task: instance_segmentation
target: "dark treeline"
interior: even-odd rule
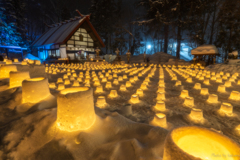
[[[1,5],[0,10],[1,44],[5,43],[23,45],[29,45],[40,35],[47,29],[46,24],[58,23],[75,16],[79,16],[75,9],[77,9],[83,14],[87,14],[91,13],[91,21],[98,32],[106,44],[105,53],[113,53],[117,47],[123,55],[129,49],[132,54],[139,54],[143,50],[147,50],[147,42],[151,42],[153,49],[153,53],[161,51],[167,53],[172,52],[173,43],[177,43],[175,51],[178,58],[180,57],[181,43],[186,43],[192,48],[205,44],[213,44],[217,46],[220,52],[222,59],[226,58],[228,53],[240,49],[239,41],[240,17],[240,0],[200,0],[196,1],[190,0],[137,0],[133,1],[127,0],[93,0],[91,1],[78,0],[0,0]]]

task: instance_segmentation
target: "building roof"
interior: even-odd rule
[[[94,41],[94,43],[99,43],[99,47],[105,47],[104,43],[103,42],[98,34],[89,20],[89,16],[85,16],[81,17],[78,17],[67,20],[61,23],[50,25],[52,26],[47,26],[49,27],[47,31],[45,32],[35,41],[33,43],[31,46],[38,46],[52,44],[65,44],[70,38],[78,29],[81,26],[88,26],[88,30],[87,31],[92,34],[89,34]]]
[[[217,54],[215,55],[219,54],[218,50],[217,50],[216,46],[212,45],[204,45],[200,46],[196,48],[191,50],[191,54],[194,55],[213,55]]]

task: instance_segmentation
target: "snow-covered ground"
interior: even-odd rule
[[[39,104],[35,104],[32,108],[25,112],[18,113],[15,107],[21,104],[22,95],[21,88],[15,88],[4,91],[0,93],[0,155],[1,159],[47,159],[79,159],[84,160],[95,159],[133,160],[142,159],[153,160],[162,158],[165,137],[169,131],[160,127],[156,127],[149,125],[154,118],[156,111],[154,108],[157,102],[157,93],[160,77],[160,69],[158,65],[155,70],[153,65],[143,76],[139,76],[137,80],[125,91],[119,91],[120,85],[125,83],[138,74],[132,75],[123,71],[116,74],[118,76],[128,75],[128,79],[121,82],[117,85],[112,84],[112,88],[108,89],[104,88],[106,83],[101,83],[104,89],[103,93],[94,93],[94,103],[96,103],[98,96],[105,96],[108,107],[103,110],[95,106],[95,111],[97,116],[96,123],[87,131],[69,133],[60,131],[55,127],[55,123],[57,116],[57,105],[41,110],[38,109]],[[193,83],[188,83],[184,77],[173,70],[164,68],[165,95],[166,115],[168,124],[171,124],[171,129],[182,126],[189,126],[193,125],[205,127],[222,133],[240,144],[240,136],[235,131],[236,126],[240,124],[240,107],[239,100],[229,100],[230,93],[233,91],[240,91],[240,85],[237,84],[238,76],[231,87],[226,87],[226,92],[222,93],[217,91],[218,86],[224,84],[225,80],[221,83],[217,83],[213,80],[210,80],[210,85],[206,85],[194,76],[192,77]],[[182,89],[188,90],[189,96],[194,98],[194,107],[203,110],[204,123],[195,123],[188,118],[192,108],[184,105],[184,99],[180,97]],[[143,96],[139,97],[141,103],[132,104],[132,115],[127,115],[122,114],[122,109],[125,104],[129,104],[132,95],[136,93],[145,79],[151,72],[154,73],[150,80],[146,90],[143,91]],[[199,90],[193,88],[196,83],[201,83],[201,88],[208,88],[209,94],[217,94],[219,103],[210,104],[207,100],[209,95],[201,95]],[[219,115],[218,112],[222,102],[232,103],[234,115],[229,117]],[[57,78],[62,78],[65,73],[47,74],[50,83],[57,82]],[[182,87],[175,86],[176,80],[172,80],[168,70],[177,75],[177,80],[182,81]],[[117,90],[118,98],[109,98],[110,90]],[[50,89],[52,95],[57,96],[60,92],[56,89]],[[7,80],[0,80],[0,86],[9,84]],[[80,72],[86,73],[86,71],[75,69],[78,77]],[[96,75],[103,70],[95,70]],[[91,79],[91,87],[96,90]],[[115,78],[107,81],[113,82]],[[84,86],[83,81],[79,85]],[[65,87],[72,87],[70,85]]]

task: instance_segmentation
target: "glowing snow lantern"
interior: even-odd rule
[[[232,91],[229,98],[231,100],[239,100],[240,96],[240,93],[237,91]]]
[[[100,85],[96,87],[96,91],[94,92],[99,93],[103,92],[103,87]]]
[[[156,109],[158,111],[162,112],[166,111],[165,103],[162,101],[157,101],[156,106],[155,104],[154,109]]]
[[[126,87],[131,87],[132,86],[130,81],[127,81],[126,83]]]
[[[57,127],[61,130],[67,131],[69,132],[81,130],[86,130],[90,128],[95,122],[96,117],[94,109],[93,96],[93,92],[92,88],[86,87],[77,87],[75,88],[71,88],[63,90],[60,92],[57,98]]]
[[[75,87],[79,87],[80,86],[78,81],[76,80],[74,81],[72,86]]]
[[[138,81],[138,76],[134,76],[134,81]]]
[[[23,61],[22,60],[21,65],[27,65],[27,61]]]
[[[65,79],[64,84],[66,85],[70,85],[71,84],[69,79]]]
[[[46,98],[50,95],[50,93],[48,83],[48,79],[43,77],[41,77],[37,78],[27,79],[22,82],[22,103],[37,103]]]
[[[217,78],[216,81],[218,83],[222,83],[222,78]]]
[[[181,85],[181,81],[177,81],[175,85],[176,86],[177,86]]]
[[[190,77],[188,77],[186,81],[186,82],[191,83],[192,83],[192,78]]]
[[[26,79],[29,79],[30,77],[29,72],[23,72],[11,71],[10,74],[9,87],[11,88],[15,87],[19,87],[22,86],[22,81]]]
[[[236,125],[235,131],[238,135],[239,137],[240,135],[240,125],[238,125],[237,127]]]
[[[225,75],[223,75],[222,78],[224,80],[228,80],[228,77]]]
[[[14,65],[4,65],[0,67],[0,78],[9,78],[10,74],[8,74],[12,71],[17,71],[17,67]]]
[[[192,121],[197,122],[202,122],[200,121],[204,120],[203,113],[201,109],[193,108],[192,107],[191,114],[190,112],[189,117]]]
[[[218,96],[214,94],[210,94],[208,99],[207,102],[212,103],[218,103]]]
[[[225,87],[224,85],[219,85],[218,88],[217,92],[218,91],[219,92],[223,92],[221,93],[226,92]]]
[[[233,106],[229,103],[222,103],[221,106],[220,110],[219,111],[219,112],[224,113],[229,116],[231,116],[233,113]]]
[[[61,90],[65,89],[65,85],[60,83],[59,85],[58,83],[58,90]]]
[[[208,88],[202,88],[200,92],[201,95],[208,95],[209,93],[208,92]]]
[[[141,89],[137,89],[136,94],[139,96],[143,96],[143,90]]]
[[[230,81],[226,81],[224,85],[227,87],[231,87],[232,85]]]
[[[207,85],[211,84],[209,83],[209,79],[205,79],[203,83],[206,85]]]
[[[94,86],[99,86],[100,85],[100,81],[98,80],[97,80],[94,82]]]
[[[100,108],[105,108],[107,104],[104,96],[99,96],[97,99],[96,106]]]
[[[194,107],[194,98],[192,97],[186,97],[184,103],[185,106],[190,107]]]
[[[102,84],[103,83],[107,82],[107,78],[105,76],[102,80]]]
[[[139,98],[137,94],[133,94],[131,97],[130,102],[133,103],[139,103]]]
[[[165,94],[162,92],[158,92],[157,95],[156,101],[157,99],[158,101],[161,100],[165,100]]]
[[[123,81],[123,77],[121,76],[119,76],[118,79],[118,81],[121,81],[119,82]]]
[[[177,77],[175,76],[173,76],[171,80],[173,81],[177,80]]]
[[[237,85],[240,85],[240,81],[239,79]]]
[[[169,133],[165,141],[164,150],[163,160],[176,160],[180,159],[185,160],[238,160],[240,156],[233,156],[235,155],[239,155],[240,151],[239,145],[227,137],[221,134],[214,131],[199,127],[195,126],[186,126],[180,127],[175,129]],[[194,140],[194,146],[193,142]]]
[[[196,83],[194,86],[194,89],[200,90],[201,88],[201,84],[200,83]]]
[[[189,97],[188,90],[182,90],[181,93],[180,97],[183,98]]]
[[[202,76],[198,78],[200,79],[198,80],[204,80],[204,77]]]
[[[51,83],[49,83],[49,88],[54,89],[56,88],[56,84],[53,82]]]
[[[126,80],[127,78],[128,80],[127,75],[123,75],[123,79]]]
[[[111,82],[107,82],[105,88],[108,88],[106,89],[112,88],[112,83]]]
[[[151,125],[158,126],[163,128],[168,129],[167,118],[166,120],[166,115],[162,113],[157,113],[154,117],[154,118],[150,123]]]
[[[158,87],[158,88],[157,92],[161,92],[165,93],[165,88],[163,87]]]
[[[115,90],[111,90],[109,96],[110,98],[114,98],[118,97],[117,91]]]
[[[122,84],[123,85],[121,85],[119,90],[122,91],[126,91],[126,86]]]

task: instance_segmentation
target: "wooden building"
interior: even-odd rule
[[[81,15],[80,17],[76,17],[66,21],[48,26],[48,30],[39,37],[31,46],[32,54],[37,56],[41,59],[44,60],[48,58],[70,58],[70,60],[78,59],[82,56],[86,56],[86,54],[93,53],[97,47],[101,48],[105,46],[103,42],[91,23],[89,15],[85,16]]]

